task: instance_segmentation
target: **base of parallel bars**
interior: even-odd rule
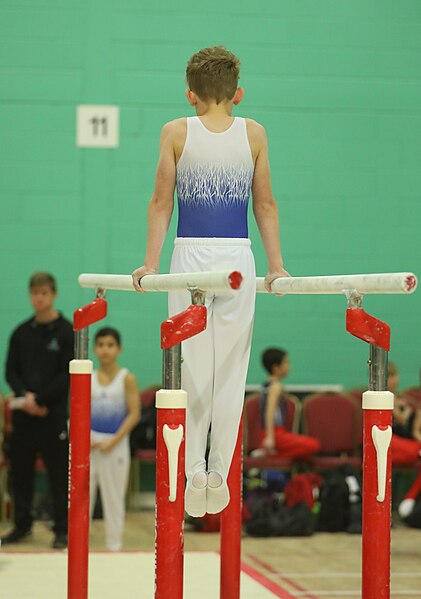
[[[237,441],[233,456],[228,478],[228,483],[230,494],[230,502],[221,514],[221,528],[220,551],[221,555],[220,576],[220,599],[240,599],[241,551],[242,521],[242,421],[241,421],[238,434]]]
[[[382,348],[370,343],[369,374],[369,391],[363,394],[363,511],[362,558],[362,599],[390,599],[391,494],[391,454],[389,445],[375,443],[376,433],[381,435],[391,431],[393,404],[393,394],[387,391],[387,375],[388,353]]]
[[[70,432],[69,455],[69,496],[68,531],[68,599],[88,599],[88,564],[89,542],[89,492],[91,411],[91,382],[92,362],[88,360],[72,360],[70,364],[71,379],[70,386]]]
[[[163,350],[163,388],[156,393],[157,425],[156,491],[155,534],[155,599],[183,599],[184,575],[184,497],[185,475],[185,443],[184,434],[177,450],[176,463],[176,472],[174,476],[174,456],[170,455],[171,450],[164,437],[164,429],[181,430],[185,431],[185,416],[187,401],[187,393],[181,389],[181,344]]]

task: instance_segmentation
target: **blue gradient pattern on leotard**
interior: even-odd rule
[[[91,415],[91,430],[102,433],[107,433],[114,434],[120,427],[127,415],[127,408],[125,403],[116,402],[112,397],[108,397],[104,394],[98,397],[92,402]]]
[[[247,212],[253,175],[253,168],[249,168],[243,164],[237,166],[199,165],[189,165],[177,168],[177,188],[179,215],[177,237],[210,237],[233,238],[248,238]]]

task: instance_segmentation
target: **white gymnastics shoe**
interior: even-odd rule
[[[204,471],[199,471],[192,478],[191,482],[187,482],[185,493],[185,510],[191,517],[201,517],[205,515],[206,511],[206,491],[208,482],[207,477],[207,473]]]
[[[212,471],[208,473],[208,483],[206,497],[207,495],[206,510],[208,514],[215,514],[221,512],[228,505],[230,498],[228,486],[219,473]]]

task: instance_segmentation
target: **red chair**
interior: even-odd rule
[[[294,433],[298,433],[299,431],[301,412],[302,406],[300,400],[294,395],[286,393],[284,397],[286,408],[286,417],[285,428],[289,431]]]
[[[356,402],[344,394],[334,393],[322,393],[309,396],[304,400],[302,413],[304,433],[317,438],[321,444],[320,456],[315,457],[311,460],[315,467],[324,468],[331,468],[343,463],[351,463],[357,467],[361,467],[361,458],[356,457],[356,437],[355,432],[357,408]]]
[[[359,402],[361,406],[362,400],[362,396],[366,389],[364,388],[360,388],[356,387],[351,389],[346,392],[347,395],[353,397],[354,399],[359,401]]]
[[[260,395],[256,395],[246,396],[244,412],[244,436],[245,440],[244,445],[245,454],[248,455],[253,451],[260,448],[261,419],[260,412]]]
[[[157,385],[152,385],[147,388],[140,393],[140,400],[141,406],[148,407],[154,405],[156,392],[161,389],[161,386],[156,384]],[[156,462],[156,453],[155,449],[140,449],[136,451],[135,456],[139,462]]]
[[[411,387],[401,392],[400,395],[404,396],[409,399],[414,407],[417,408],[421,407],[421,389],[418,387]]]
[[[128,486],[126,497],[126,504],[128,508],[136,505],[135,498],[139,492],[141,485],[141,465],[143,464],[156,462],[156,449],[137,449],[131,461]],[[159,385],[153,385],[140,392],[139,399],[141,406],[148,407],[154,405],[156,392],[162,387]]]
[[[355,447],[358,454],[362,455],[363,437],[363,418],[362,401],[362,397],[363,391],[359,389],[352,389],[349,391],[347,391],[345,395],[354,403],[356,407],[355,418],[355,429],[354,433],[355,437]]]
[[[153,385],[143,390],[140,394],[140,400],[141,406],[150,407],[148,406],[154,405],[156,392],[161,388],[159,385]]]

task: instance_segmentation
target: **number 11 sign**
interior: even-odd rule
[[[119,146],[119,107],[110,105],[79,105],[77,108],[77,138],[76,142],[78,147],[103,148],[114,148]]]

